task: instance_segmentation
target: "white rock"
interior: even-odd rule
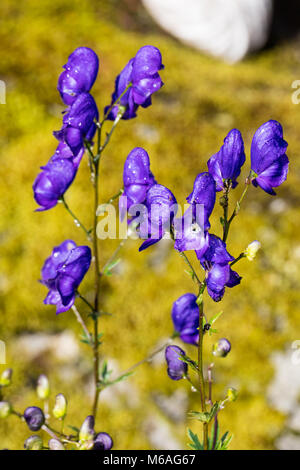
[[[239,61],[248,53],[260,49],[267,41],[272,11],[272,0],[142,0],[145,6],[153,17],[161,27],[185,43],[203,51],[232,63]]]

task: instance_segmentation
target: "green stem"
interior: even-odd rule
[[[232,266],[236,263],[241,259],[245,257],[245,253],[243,251],[237,258],[230,263],[230,266]]]
[[[226,225],[226,229],[224,230],[223,241],[226,242],[228,235],[230,226],[234,218],[238,215],[240,208],[242,202],[249,188],[251,181],[251,173],[252,175],[251,171],[248,177],[245,182],[245,187],[242,194],[240,198],[237,202],[234,210],[231,216],[227,222]]]
[[[121,99],[126,93],[132,85],[132,83],[130,82],[119,97],[113,102],[107,110],[104,116],[102,121],[101,121],[100,125],[101,127],[107,118],[109,114],[113,108],[113,107],[117,105]]]
[[[205,388],[205,385],[203,371],[203,320],[204,316],[203,311],[203,303],[202,294],[198,294],[197,303],[199,307],[199,330],[198,353],[198,370],[199,388],[201,391],[201,406],[202,412],[206,412]],[[203,422],[203,446],[204,450],[208,450],[208,424]]]
[[[93,316],[94,326],[94,340],[93,344],[94,362],[94,374],[95,390],[93,406],[93,414],[95,421],[96,419],[100,389],[98,388],[100,378],[99,375],[99,341],[98,318],[99,305],[100,283],[100,268],[99,261],[98,242],[96,230],[97,230],[97,216],[96,214],[99,202],[99,160],[94,163],[95,172],[94,195],[94,211],[93,234],[93,251],[95,262],[95,287],[94,310],[95,315]]]
[[[203,284],[199,278],[193,266],[189,260],[185,252],[178,252],[180,256],[184,259],[186,263],[189,267],[192,272],[194,277],[196,280],[197,284],[201,287]]]
[[[75,305],[74,306],[73,304],[72,309],[75,315],[77,320],[81,326],[88,340],[92,342],[92,338],[84,321],[80,314]]]
[[[60,200],[61,200],[68,213],[71,215],[75,223],[81,227],[84,231],[89,241],[91,241],[90,231],[83,225],[70,208],[64,198],[64,196],[61,196]]]

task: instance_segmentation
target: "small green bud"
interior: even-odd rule
[[[48,445],[50,450],[65,450],[65,448],[63,444],[57,439],[54,438],[49,440]]]
[[[26,440],[24,444],[24,448],[27,450],[42,450],[43,446],[43,442],[41,437],[37,435],[33,435],[26,439]]]
[[[39,376],[37,383],[37,387],[36,389],[38,397],[42,400],[46,400],[49,398],[50,392],[50,388],[48,379],[46,375],[43,374]]]
[[[57,395],[55,400],[55,404],[52,412],[55,418],[60,419],[64,419],[66,415],[67,411],[67,400],[64,395],[60,393],[60,394]]]
[[[231,402],[237,401],[236,400],[238,396],[238,393],[236,389],[232,388],[229,388],[227,392],[227,397],[230,403]]]
[[[12,407],[10,403],[6,401],[1,401],[0,404],[0,418],[6,418],[10,415],[12,411]]]
[[[13,371],[10,367],[9,369],[4,370],[1,375],[0,380],[0,385],[3,387],[11,385],[12,379],[12,375]]]
[[[94,428],[94,418],[91,414],[90,416],[87,416],[82,425],[80,429],[79,438],[80,441],[85,442],[83,441],[88,441],[93,439],[95,433]]]

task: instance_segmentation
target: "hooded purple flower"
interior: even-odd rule
[[[99,65],[98,57],[92,49],[85,47],[79,47],[69,56],[68,61],[63,67],[65,70],[61,74],[58,80],[58,90],[60,93],[62,99],[66,105],[72,105],[78,96],[79,94],[90,91],[96,79],[98,71]]]
[[[40,167],[43,171],[39,173],[33,185],[34,197],[36,201],[41,207],[36,210],[40,211],[47,210],[55,206],[60,198],[66,191],[73,181],[76,175],[78,167],[84,152],[83,148],[75,158],[67,144],[63,143],[60,143],[55,153],[48,162],[46,166]]]
[[[209,244],[208,237],[208,232],[203,229],[203,220],[204,212],[200,213],[196,215],[192,204],[186,211],[183,216],[184,217],[174,219],[175,241],[174,248],[181,252],[185,251],[194,250],[203,255],[207,249]]]
[[[104,432],[101,432],[97,434],[94,440],[94,445],[93,450],[110,450],[113,446],[113,441],[111,437],[108,433]]]
[[[251,169],[254,174],[252,182],[255,187],[259,186],[270,195],[277,195],[272,187],[277,187],[283,183],[287,177],[289,161],[287,156],[285,153],[288,145],[286,141],[283,140],[283,132],[281,124],[274,120],[270,120],[262,125],[255,133],[252,141],[251,150]]]
[[[115,83],[115,90],[112,96],[112,104],[117,100],[120,95],[124,92],[127,86],[131,83],[132,85],[121,99],[118,105],[114,106],[108,115],[108,119],[114,120],[118,113],[120,105],[126,108],[125,112],[122,117],[124,119],[130,119],[136,117],[136,111],[140,105],[145,108],[151,105],[151,95],[162,87],[163,83],[159,75],[159,70],[163,69],[161,53],[156,47],[150,46],[143,46],[137,53],[135,57],[131,59],[122,71],[118,76]],[[105,108],[105,113],[109,108],[109,106]]]
[[[171,345],[166,348],[165,352],[165,356],[168,367],[167,372],[169,376],[172,380],[179,380],[183,378],[187,373],[188,367],[186,363],[180,359],[181,356],[185,356],[185,352],[179,347],[174,345]]]
[[[74,303],[77,289],[89,268],[91,261],[91,249],[87,246],[77,246],[75,242],[71,240],[66,240],[58,246],[53,249],[51,256],[47,258],[42,269],[42,283],[49,288],[49,292],[43,303],[47,304],[56,305],[56,314],[64,312],[70,309]]]
[[[210,227],[209,218],[213,210],[215,204],[216,194],[216,185],[214,180],[212,176],[207,172],[203,172],[198,175],[195,180],[193,190],[191,194],[187,198],[188,203],[192,204],[195,210],[197,204],[203,205],[204,216],[203,225],[203,230],[207,231]],[[194,214],[196,211],[194,210]]]
[[[142,148],[136,146],[129,154],[126,159],[123,172],[124,194],[127,198],[127,210],[134,204],[141,204],[145,202],[148,189],[156,183],[153,175],[150,169],[150,162],[148,153]]]
[[[232,188],[235,188],[237,184],[236,180],[240,173],[241,168],[245,161],[244,145],[240,131],[236,129],[232,129],[228,134],[224,140],[224,143],[218,152],[209,159],[207,163],[209,172],[213,177],[216,183],[216,190],[219,191],[224,188],[224,180],[231,180],[232,184]]]
[[[177,210],[177,202],[175,197],[169,189],[162,185],[158,184],[153,184],[147,192],[146,203],[148,214],[147,223],[140,226],[140,234],[141,238],[147,238],[140,247],[139,252],[158,242],[164,235],[167,230],[170,230],[175,215]]]
[[[82,149],[84,145],[84,139],[91,140],[95,134],[96,126],[94,120],[98,120],[98,112],[96,104],[93,97],[88,93],[81,93],[67,110],[63,118],[63,125],[61,129],[53,133],[58,140],[67,143],[74,155],[77,155]]]
[[[223,296],[225,291],[225,287],[233,287],[240,283],[241,277],[236,272],[232,270],[229,263],[235,259],[227,252],[226,245],[218,236],[209,234],[209,247],[203,256],[199,256],[197,252],[196,253],[202,265],[206,272],[206,281],[208,293],[215,302],[220,301]]]
[[[199,337],[199,308],[196,302],[197,297],[193,294],[187,293],[178,298],[173,304],[172,313],[172,319],[175,329],[180,335],[181,340],[187,343],[197,345]]]

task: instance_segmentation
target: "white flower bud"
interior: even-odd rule
[[[248,260],[252,262],[256,255],[256,254],[261,247],[261,243],[259,241],[255,240],[249,244],[244,253]]]
[[[48,379],[46,375],[40,375],[37,382],[37,389],[36,389],[38,397],[43,400],[45,400],[49,398],[50,392],[50,388]]]
[[[0,418],[2,418],[2,419],[6,418],[10,415],[12,411],[12,407],[10,403],[6,401],[1,401],[0,404]]]
[[[55,404],[52,412],[55,418],[60,419],[64,419],[65,415],[66,417],[67,409],[67,401],[64,395],[63,394],[59,394],[56,396],[55,403]]]

